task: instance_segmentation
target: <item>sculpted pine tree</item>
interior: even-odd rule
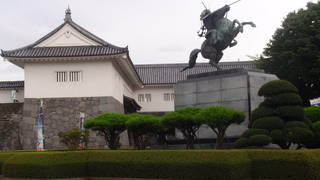
[[[258,95],[266,98],[259,106],[259,107],[252,112],[252,116],[249,124],[249,128],[236,143],[236,146],[240,147],[255,146],[264,146],[273,143],[278,145],[283,149],[288,149],[294,144],[298,145],[297,148],[301,148],[313,137],[313,133],[304,119],[304,113],[302,105],[302,100],[298,93],[298,89],[294,85],[287,81],[281,80],[274,80],[276,81],[271,81],[260,88]]]
[[[265,57],[257,61],[258,66],[266,71],[266,72],[276,74],[280,79],[284,79],[289,81],[295,85],[299,90],[301,98],[302,97],[304,106],[310,106],[309,99],[320,97],[320,58],[320,12],[320,2],[314,3],[309,2],[306,9],[301,9],[296,12],[289,13],[283,22],[281,28],[277,29],[264,52]]]

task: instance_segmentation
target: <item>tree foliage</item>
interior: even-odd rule
[[[106,113],[90,119],[85,121],[84,126],[85,128],[95,130],[93,131],[97,131],[100,135],[104,136],[106,143],[110,149],[118,149],[120,145],[119,140],[119,136],[126,128],[125,121],[126,123],[127,118],[124,114],[116,113]]]
[[[227,129],[230,125],[235,123],[238,124],[242,123],[245,119],[245,115],[242,112],[220,106],[213,106],[202,109],[198,115],[197,118],[202,121],[203,124],[206,124],[213,130],[217,137],[216,146],[216,148],[222,148],[225,135]]]
[[[320,2],[315,3],[309,2],[306,9],[301,9],[298,11],[289,13],[283,22],[281,28],[277,29],[275,33],[265,49],[264,53],[265,57],[257,61],[257,65],[267,72],[275,74],[281,79],[287,80],[294,84],[298,89],[305,105],[309,106],[310,104],[309,100],[320,96],[320,40]]]
[[[133,133],[134,143],[135,147],[138,149],[145,149],[148,143],[150,143],[150,137],[151,135],[155,135],[162,131],[164,129],[161,123],[161,121],[159,117],[157,117],[150,115],[139,114],[135,113],[137,114],[129,114],[127,115],[128,119],[126,122],[126,126],[129,131]]]
[[[60,142],[67,146],[67,148],[71,150],[75,150],[79,148],[82,144],[85,147],[87,147],[89,140],[89,131],[87,130],[81,130],[77,128],[62,132],[61,131],[58,135],[60,139]]]
[[[304,111],[296,88],[290,82],[282,80],[274,80],[276,81],[271,81],[262,86],[259,91],[259,95],[263,95],[265,99],[259,106],[258,108],[253,111],[251,121],[249,125],[250,129],[245,132],[235,145],[239,147],[244,146],[263,146],[272,143],[279,145],[282,149],[288,149],[294,144],[298,145],[298,149],[304,146],[306,147],[309,141],[313,138],[314,134],[310,129],[310,126],[304,118]]]
[[[186,107],[188,108],[179,109],[174,112],[170,112],[164,115],[162,122],[165,127],[170,128],[176,128],[181,131],[186,141],[187,146],[185,147],[188,149],[192,149],[194,148],[194,144],[196,140],[196,133],[201,125],[203,123],[197,118],[197,114],[200,112],[201,108],[193,107]]]

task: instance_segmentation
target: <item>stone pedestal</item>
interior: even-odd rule
[[[228,128],[227,135],[229,137],[238,137],[247,129],[248,121],[252,110],[256,108],[263,100],[263,97],[259,97],[257,93],[260,87],[269,81],[279,79],[274,75],[265,73],[260,71],[240,69],[229,69],[231,70],[226,70],[197,74],[188,76],[187,80],[181,81],[176,84],[175,91],[176,98],[175,101],[175,109],[178,109],[190,106],[202,107],[213,106],[223,106],[244,112],[246,116],[246,121],[240,125],[233,125]],[[203,126],[198,132],[198,138],[216,138],[210,128]],[[183,137],[178,132],[177,137]]]

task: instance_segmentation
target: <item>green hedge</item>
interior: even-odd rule
[[[0,175],[2,175],[2,168],[4,163],[10,158],[17,154],[18,153],[12,152],[1,152],[0,155]]]
[[[275,111],[273,108],[271,108],[263,106],[261,106],[252,111],[251,118],[252,121],[254,121],[260,118],[271,116],[274,116],[275,114],[274,110]]]
[[[297,120],[299,121],[303,121],[304,117],[304,112],[303,107],[299,106],[281,106],[283,107],[278,107],[276,110],[276,114],[283,119],[287,121]]]
[[[315,122],[320,121],[320,107],[318,106],[310,106],[312,107],[308,107],[304,108],[304,112],[305,116],[313,122]]]
[[[252,127],[256,129],[265,129],[269,130],[278,129],[282,129],[284,126],[284,121],[282,119],[275,116],[273,117],[267,117],[258,119],[254,122]]]
[[[293,93],[283,93],[285,94],[281,94],[266,98],[265,101],[260,104],[260,106],[276,107],[280,106],[295,105],[302,105],[302,101],[301,97],[297,94]]]
[[[320,150],[225,150],[202,150],[184,151],[186,150],[148,151],[120,150],[119,151],[103,150],[92,150],[88,151],[44,152],[22,152],[7,159],[3,167],[4,176],[10,178],[64,178],[87,177],[106,177],[139,178],[185,179],[213,179],[221,180],[226,179],[230,180],[253,179],[280,179],[303,180],[316,180],[320,179]]]

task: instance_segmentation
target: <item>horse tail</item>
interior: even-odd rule
[[[179,72],[182,72],[188,69],[190,69],[194,67],[196,63],[196,60],[198,56],[198,53],[202,51],[199,49],[195,49],[191,51],[189,58],[189,65]]]

